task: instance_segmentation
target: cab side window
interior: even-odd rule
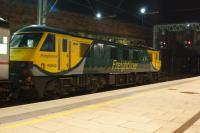
[[[63,48],[63,52],[67,52],[67,39],[63,39],[62,42],[62,48],[63,46],[62,50]]]
[[[41,51],[44,51],[55,52],[55,35],[53,34],[48,34],[41,48]]]

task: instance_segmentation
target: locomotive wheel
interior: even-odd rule
[[[39,99],[37,91],[33,86],[32,88],[27,90],[25,89],[20,89],[20,90],[17,97],[18,97],[18,99],[22,101],[33,100],[40,100],[40,97]]]
[[[62,87],[61,89],[61,84],[59,80],[52,80],[48,82],[47,83],[45,87],[44,96],[44,97],[48,99],[56,99],[60,97],[64,96],[63,91]]]
[[[96,93],[98,90],[98,84],[96,80],[91,80],[89,88],[89,93]]]

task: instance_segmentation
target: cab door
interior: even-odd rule
[[[58,37],[57,39],[59,50],[59,64],[58,68],[60,72],[69,70],[71,67],[71,60],[70,60],[71,58],[70,53],[71,49],[70,44],[67,38],[65,37]]]
[[[58,53],[57,46],[55,42],[55,36],[56,36],[55,34],[47,33],[47,34],[43,36],[42,40],[43,40],[41,44],[40,44],[41,46],[37,51],[35,59],[35,61],[34,61],[36,65],[37,65],[43,70],[50,73],[55,73],[59,72],[58,69]]]

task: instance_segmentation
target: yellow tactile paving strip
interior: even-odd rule
[[[41,132],[45,133],[48,132],[54,133],[89,132],[93,133],[96,132],[116,132],[140,133],[167,133],[174,132],[182,128],[181,132],[184,131],[190,133],[190,128],[192,128],[192,132],[197,132],[200,127],[198,118],[194,115],[200,111],[200,77],[189,79],[179,81],[175,81],[166,83],[162,83],[164,87],[160,89],[142,91],[142,93],[135,93],[132,95],[102,102],[72,109],[51,114],[44,115],[38,117],[0,125],[0,133],[6,133],[17,132],[21,133],[26,132]],[[104,95],[111,96],[110,93],[117,94],[132,92],[131,88],[127,89],[114,91],[100,94],[96,94],[89,96],[82,96],[86,99],[90,99],[95,98],[99,95]],[[159,87],[162,87],[158,85],[151,85],[149,86],[145,86],[142,88],[146,88]],[[181,93],[183,92],[191,92],[189,93]],[[84,98],[80,97],[79,100]],[[192,119],[193,115],[195,119]],[[0,111],[1,114],[1,108]]]
[[[48,106],[48,108],[44,108],[44,110],[41,105],[38,110],[34,110],[27,112],[22,113],[22,110],[21,113],[5,116],[3,117],[2,115],[0,118],[0,123],[6,123],[18,121],[26,119],[29,119],[34,117],[38,117],[43,115],[50,114],[58,112],[61,112],[65,110],[70,110],[75,108],[84,106],[93,104],[102,103],[108,101],[125,97],[131,96],[135,93],[137,92],[138,93],[150,91],[162,88],[159,86],[149,87],[146,89],[138,89],[134,91],[130,92],[126,92],[115,95],[111,95],[98,98],[92,98],[92,100],[87,100],[81,101],[77,103],[65,104],[59,105],[55,107],[56,106],[50,107],[52,106]],[[175,84],[173,84],[168,85],[160,85],[163,87],[169,87],[174,85]],[[184,82],[181,82],[178,84],[185,83],[187,82],[186,81],[182,81]],[[187,81],[188,82],[192,82],[191,81]],[[9,109],[12,110],[14,109]],[[174,83],[176,84],[178,83]],[[171,90],[170,88],[169,90]],[[17,109],[19,109],[18,107]]]
[[[0,131],[3,130],[12,128],[16,128],[16,127],[29,125],[45,121],[57,118],[62,118],[60,117],[71,115],[77,113],[91,110],[96,109],[107,106],[108,105],[113,104],[117,104],[115,103],[119,104],[129,100],[132,100],[137,97],[135,96],[130,96],[126,97],[117,99],[104,102],[96,104],[83,107],[77,108],[74,109],[61,112],[52,114],[38,118],[25,121],[15,122],[17,123],[11,123],[3,125],[0,126]],[[140,94],[139,96],[143,95],[144,96],[146,95],[144,94]]]

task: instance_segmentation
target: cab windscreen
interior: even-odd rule
[[[12,38],[10,46],[11,44],[11,48],[35,48],[38,44],[42,36],[42,33],[24,33],[22,34],[15,34]]]

